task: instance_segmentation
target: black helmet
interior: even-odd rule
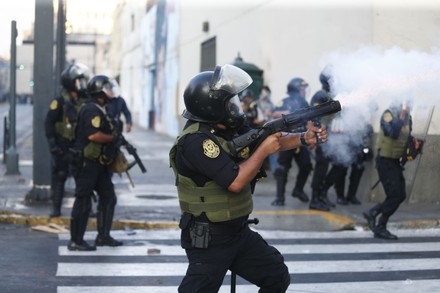
[[[330,79],[330,75],[326,73],[324,71],[320,73],[319,79],[322,85],[322,87],[325,91],[329,92],[330,90],[330,82],[329,84]]]
[[[236,128],[243,124],[245,119],[245,115],[241,107],[240,101],[237,94],[245,89],[252,83],[252,79],[246,72],[239,68],[229,64],[222,66],[217,66],[214,71],[210,71],[202,72],[193,77],[190,81],[184,92],[184,100],[186,108],[182,116],[188,119],[208,123],[220,123],[232,128]]]
[[[80,92],[86,90],[87,83],[89,79],[89,71],[88,67],[79,63],[75,63],[70,65],[62,72],[60,81],[62,85],[65,89],[69,91]]]
[[[245,89],[241,94],[241,97],[242,99],[246,97],[249,97],[253,99],[255,97],[253,91],[249,89]]]
[[[113,88],[115,85],[109,77],[104,75],[97,75],[90,79],[90,80],[87,86],[87,90],[90,95],[92,96],[96,96],[100,95],[105,97],[109,99],[115,97],[115,92],[114,94]]]
[[[295,92],[300,93],[302,89],[303,90],[308,87],[308,83],[304,80],[301,78],[294,78],[288,83],[287,88],[287,93]]]

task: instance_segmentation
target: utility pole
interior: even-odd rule
[[[61,74],[65,67],[66,59],[66,35],[65,31],[66,27],[65,25],[66,19],[66,15],[65,0],[58,0],[57,24],[56,33],[57,34],[56,41],[56,51],[55,68],[54,83],[55,95],[57,95],[60,88],[60,78]]]
[[[53,0],[40,0],[35,2],[35,28],[34,67],[34,93],[33,116],[33,185],[32,189],[26,196],[26,202],[48,201],[50,197],[51,167],[51,160],[44,127],[44,120],[54,93],[54,84],[53,51],[54,37],[53,33],[54,25],[53,19],[54,19]]]
[[[16,149],[16,42],[17,34],[16,21],[11,21],[11,48],[10,71],[10,99],[9,122],[9,147],[6,153],[6,175],[15,175],[20,174],[18,165],[19,157],[18,153]]]

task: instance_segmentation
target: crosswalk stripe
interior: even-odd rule
[[[268,230],[259,230],[255,228],[252,228],[265,238],[270,239],[333,239],[356,238],[373,238],[371,231],[352,231],[318,232],[300,232],[290,231]],[[180,229],[174,229],[164,230],[160,229],[158,230],[141,230],[129,231],[136,233],[133,235],[129,235],[128,231],[120,230],[112,231],[111,233],[113,237],[123,240],[140,239],[174,239],[179,240],[180,234]],[[440,237],[440,229],[418,229],[420,230],[404,229],[398,230],[390,229],[391,232],[398,234],[400,238],[409,237],[413,238],[426,237]],[[96,238],[97,232],[95,231],[87,231],[84,238],[86,240],[93,240]],[[67,233],[59,233],[59,240],[69,240],[71,235]]]
[[[393,260],[387,259],[387,260],[337,261],[339,260],[323,261],[286,261],[285,263],[288,267],[291,274],[299,273],[303,274],[312,273],[337,273],[368,272],[393,271],[422,270],[440,270],[440,261],[437,259],[403,259]],[[59,263],[56,276],[124,276],[128,277],[133,276],[178,276],[185,275],[188,264],[186,263],[88,263]]]
[[[329,283],[301,284],[291,284],[286,292],[324,292],[329,293],[352,292],[360,293],[383,292],[396,292],[403,293],[426,292],[438,292],[439,288],[440,279],[434,280],[409,280],[399,281],[377,282],[359,282]],[[141,292],[156,293],[164,293],[177,292],[177,286],[132,286],[110,287],[88,286],[90,287],[58,287],[58,293],[137,293]],[[257,289],[252,285],[237,285],[236,291],[242,293],[255,293]],[[218,293],[225,293],[230,292],[230,286],[223,286]]]
[[[411,243],[395,243],[380,243],[358,244],[337,244],[329,245],[321,244],[317,245],[313,244],[307,244],[299,245],[295,244],[289,245],[273,245],[283,254],[292,254],[296,253],[309,254],[324,254],[331,253],[335,254],[348,253],[361,253],[398,252],[425,251],[439,251],[439,242]],[[59,246],[59,255],[64,256],[86,255],[89,256],[144,256],[149,254],[149,249],[157,249],[160,255],[178,256],[185,255],[185,251],[180,246],[176,245],[172,246],[149,243],[143,243],[142,246],[101,247],[94,251],[87,252],[75,251],[69,251],[66,246]]]
[[[398,230],[397,234],[401,237],[398,241],[383,241],[373,238],[370,231],[309,232],[273,231],[253,229],[258,231],[265,239],[282,253],[292,278],[288,292],[324,292],[335,293],[346,292],[367,293],[381,291],[404,293],[423,292],[440,292],[440,249],[438,243],[440,229],[416,230]],[[140,292],[157,293],[178,292],[178,286],[186,272],[188,265],[184,250],[180,246],[180,229],[167,230],[126,230],[111,231],[114,238],[124,240],[124,247],[100,247],[94,252],[67,251],[67,243],[70,238],[69,234],[59,234],[60,244],[58,248],[59,260],[55,276],[65,278],[72,286],[63,285],[57,288],[57,293],[136,293]],[[238,277],[236,291],[242,293],[258,292],[258,287],[250,284]],[[230,271],[219,292],[223,293],[230,292]],[[87,231],[85,239],[93,241],[96,236],[96,231]],[[132,286],[141,284],[146,286]]]

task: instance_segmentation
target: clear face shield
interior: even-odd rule
[[[88,67],[82,64],[78,63],[77,63],[72,66],[71,66],[69,74],[72,79],[74,80],[75,88],[78,92],[81,91],[85,91],[87,87],[87,84],[89,80],[90,74]]]
[[[235,66],[228,64],[221,67],[217,67],[215,70],[213,79],[211,85],[211,90],[223,90],[235,95],[242,91],[249,86],[252,82],[252,78],[243,70]]]
[[[108,99],[111,99],[115,97],[115,94],[113,89],[113,85],[110,81],[110,83],[105,83],[103,86],[102,90],[106,95]]]
[[[111,81],[113,94],[114,94],[113,98],[119,98],[121,95],[121,89],[118,83],[115,79],[112,79]]]
[[[226,115],[224,123],[233,128],[239,127],[245,121],[245,117],[238,94],[248,87],[252,82],[252,78],[243,70],[235,66],[228,64],[221,67],[216,67],[211,84],[211,90],[217,91],[221,90],[231,94],[233,96],[227,100],[225,105]]]

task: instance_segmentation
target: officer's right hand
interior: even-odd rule
[[[281,147],[280,141],[281,133],[282,132],[278,132],[267,137],[262,143],[259,148],[260,148],[268,155],[270,155],[279,151]]]

